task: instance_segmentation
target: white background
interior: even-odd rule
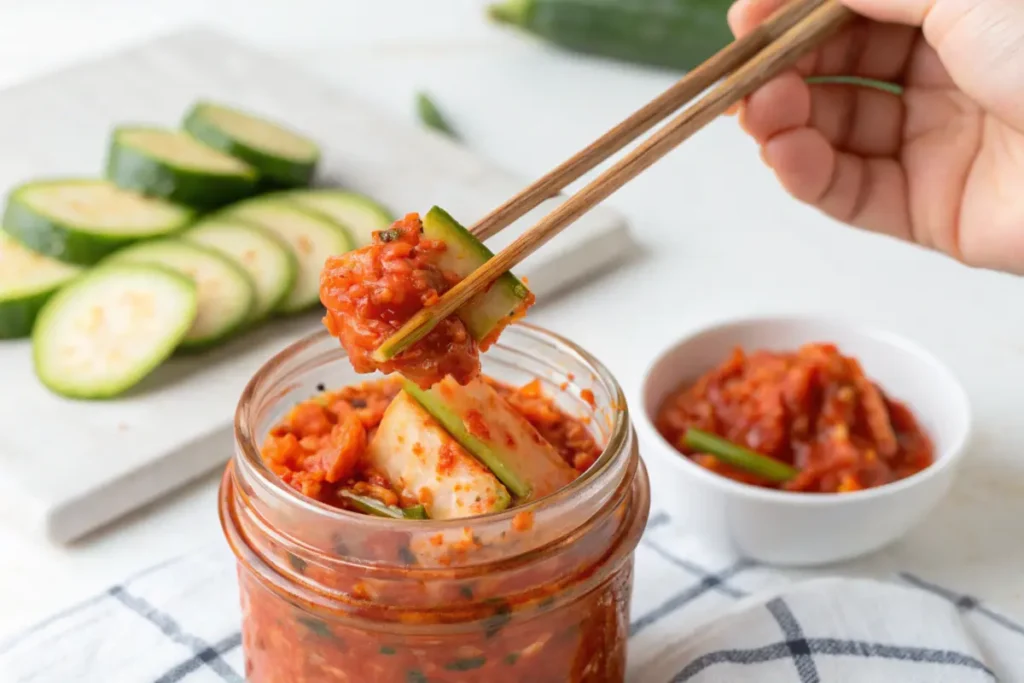
[[[644,258],[546,307],[532,319],[580,341],[608,364],[633,398],[649,357],[676,337],[707,320],[749,312],[817,312],[851,317],[911,335],[949,362],[968,387],[977,415],[977,440],[957,487],[933,518],[885,555],[895,568],[906,558],[926,559],[931,578],[954,582],[970,576],[974,591],[1019,613],[1024,611],[1024,542],[1024,426],[1020,426],[1024,377],[1024,286],[1017,278],[967,269],[911,247],[845,230],[785,197],[732,120],[721,120],[608,201],[626,214],[647,251]],[[537,176],[579,148],[672,82],[671,75],[574,58],[489,27],[482,17],[483,3],[471,0],[0,0],[0,85],[14,84],[87,55],[108,52],[186,24],[206,23],[273,52],[394,113],[411,117],[412,92],[423,87],[432,93],[474,149],[526,177]],[[20,534],[14,517],[0,521],[0,637],[141,568],[221,537],[214,509],[215,475],[71,547],[57,548]],[[658,463],[650,462],[657,487]]]

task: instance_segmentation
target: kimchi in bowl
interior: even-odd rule
[[[966,392],[951,371],[928,351],[900,336],[841,321],[806,317],[767,317],[733,320],[708,326],[678,341],[654,359],[643,379],[639,425],[653,467],[672,495],[666,496],[679,520],[712,541],[725,544],[753,559],[782,566],[814,566],[846,560],[880,549],[905,535],[939,503],[950,487],[969,440],[972,416]],[[795,352],[809,344],[832,344],[877,387],[884,397],[905,408],[932,449],[930,464],[892,481],[858,489],[840,487],[834,492],[805,492],[753,484],[719,473],[699,458],[689,457],[658,428],[660,412],[668,400],[726,361],[737,348],[749,352]]]

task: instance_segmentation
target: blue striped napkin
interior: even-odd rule
[[[630,636],[628,683],[927,683],[1024,682],[1024,625],[969,596],[930,583],[914,575],[900,574],[887,581],[833,577],[794,582],[792,573],[709,551],[697,538],[688,536],[663,513],[654,513],[638,550]],[[234,559],[225,548],[219,547],[161,564],[51,618],[0,645],[0,680],[4,683],[243,683],[245,679]]]

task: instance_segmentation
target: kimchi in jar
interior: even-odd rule
[[[260,448],[271,429],[295,406],[325,391],[361,383],[335,340],[324,331],[299,342],[269,361],[247,385],[236,414],[236,453],[223,478],[219,506],[225,534],[237,557],[248,683],[515,683],[621,683],[624,679],[634,552],[649,514],[649,486],[621,390],[606,369],[584,351],[550,333],[527,325],[513,324],[483,358],[483,373],[501,383],[520,387],[537,379],[566,413],[582,416],[603,451],[577,479],[554,493],[499,512],[447,520],[408,520],[362,515],[306,497],[276,476],[261,457]]]

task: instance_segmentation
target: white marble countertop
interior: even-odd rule
[[[1024,283],[1010,276],[967,269],[911,247],[846,230],[784,196],[732,120],[719,121],[609,201],[627,215],[647,252],[645,258],[548,306],[533,319],[583,343],[609,365],[633,398],[642,368],[657,349],[704,320],[748,312],[817,312],[845,315],[911,335],[943,357],[964,380],[976,409],[977,439],[956,489],[931,518],[882,558],[897,568],[902,558],[926,558],[934,580],[971,578],[971,590],[1013,612],[1024,613],[1024,543],[1024,427],[1019,418],[1024,372]],[[261,0],[35,0],[31,3],[0,2],[0,86],[16,83],[87,55],[106,52],[186,24],[207,23],[300,64],[336,84],[401,115],[411,116],[412,93],[421,87],[432,91],[472,147],[512,170],[534,176],[550,168],[667,85],[672,76],[575,58],[523,41],[485,25],[481,0]],[[51,546],[18,533],[16,518],[0,519],[0,638],[163,558],[220,540],[214,504],[216,476],[211,476],[115,525],[68,547]]]

